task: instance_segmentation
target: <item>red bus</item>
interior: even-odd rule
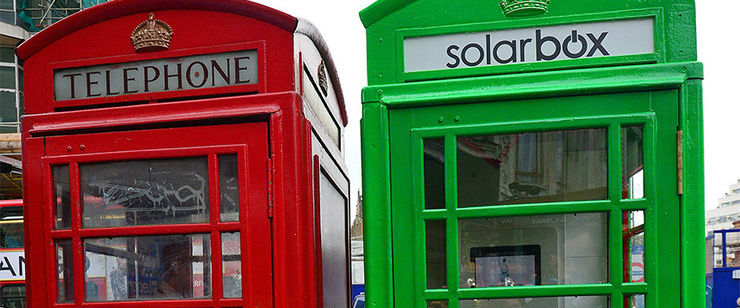
[[[19,308],[26,307],[25,302],[25,267],[24,244],[23,215],[23,201],[19,199],[17,200],[0,200],[0,307],[7,308]]]

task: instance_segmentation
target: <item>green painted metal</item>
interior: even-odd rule
[[[701,307],[705,306],[703,268],[694,265],[703,264],[703,154],[701,93],[702,65],[696,61],[695,17],[693,0],[656,1],[648,0],[597,1],[552,0],[546,14],[521,17],[505,17],[498,1],[468,0],[381,0],[362,11],[360,16],[367,29],[368,67],[368,86],[362,92],[363,109],[362,132],[366,299],[368,307],[427,307],[427,300],[446,300],[449,307],[458,308],[463,299],[592,295],[609,296],[610,307],[623,307],[626,294],[646,294],[647,307]],[[608,137],[608,199],[602,200],[489,206],[458,208],[457,192],[456,137],[460,135],[501,134],[604,126]],[[592,212],[608,213],[608,282],[597,284],[525,286],[505,288],[462,288],[459,284],[459,219]],[[589,22],[630,19],[649,16],[655,20],[655,53],[647,55],[597,58],[406,73],[403,67],[403,40],[407,37],[534,27]],[[645,199],[622,200],[620,127],[637,123],[644,126]],[[645,283],[624,282],[622,264],[622,211],[645,210]],[[424,210],[423,143],[424,138],[443,138],[445,151],[445,209]],[[426,289],[425,221],[446,221],[447,289]],[[677,129],[683,130],[683,195],[677,193]]]

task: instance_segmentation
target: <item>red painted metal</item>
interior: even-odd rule
[[[21,199],[15,199],[11,200],[0,200],[0,207],[18,206],[22,206],[23,204],[23,200]]]
[[[85,10],[44,30],[19,47],[18,56],[25,61],[26,105],[22,121],[27,280],[28,307],[321,307],[320,249],[315,198],[311,124],[304,116],[302,98],[295,87],[295,62],[293,36],[298,22],[294,17],[251,2],[240,0],[186,0],[176,1],[118,0]],[[82,228],[79,165],[95,162],[201,156],[208,158],[210,219],[205,223],[103,228]],[[84,302],[85,290],[83,240],[87,238],[194,233],[211,234],[212,298],[193,300],[153,300],[130,302]],[[250,49],[258,50],[258,84],[59,101],[55,101],[53,77],[55,69],[191,56]],[[238,159],[240,195],[240,222],[220,222],[220,197],[214,188],[219,187],[218,154],[235,153]],[[242,299],[223,299],[223,292],[220,236],[222,232],[240,232],[242,260]],[[175,30],[169,50],[135,53],[129,37],[134,27],[147,19],[149,11]],[[72,223],[69,229],[55,230],[55,204],[51,166],[69,165]],[[57,270],[55,240],[70,239],[72,244],[74,303],[57,303]],[[339,100],[342,118],[346,122],[343,100]],[[268,179],[268,158],[275,173]],[[267,196],[269,179],[272,183],[271,200]],[[271,218],[268,214],[268,205],[274,206]]]

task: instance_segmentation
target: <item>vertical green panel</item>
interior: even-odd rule
[[[455,135],[450,134],[445,137],[445,168],[446,172],[445,181],[445,186],[447,198],[446,203],[446,208],[448,212],[447,225],[447,269],[448,287],[450,291],[450,299],[448,303],[448,308],[459,308],[458,292],[459,286],[459,264],[458,251],[459,247],[458,234],[458,220],[456,216],[452,215],[457,207],[457,147]]]
[[[652,129],[647,129],[644,144],[646,152],[645,158],[646,168],[646,192],[654,192],[652,199],[655,203],[646,211],[646,235],[654,234],[650,242],[655,244],[657,255],[646,252],[645,257],[657,266],[657,280],[653,282],[658,284],[658,291],[647,298],[648,302],[659,301],[655,307],[679,307],[681,302],[680,296],[676,296],[676,290],[680,290],[681,282],[681,276],[676,274],[676,269],[680,269],[680,254],[679,237],[680,233],[679,206],[677,183],[677,152],[676,139],[678,123],[678,90],[668,92],[654,92],[651,96],[651,108],[656,111],[656,121],[649,123],[648,128],[652,125]],[[651,220],[655,229],[649,230],[647,224]],[[648,219],[651,215],[651,210],[653,219]],[[650,166],[651,161],[656,163]]]
[[[417,280],[426,280],[421,276],[425,271],[420,271],[423,261],[424,254],[415,248],[420,246],[423,223],[419,218],[423,204],[417,196],[424,190],[419,190],[420,185],[414,185],[414,178],[421,179],[417,174],[412,177],[412,157],[417,158],[414,166],[419,166],[418,161],[422,156],[419,150],[423,147],[421,139],[412,137],[410,133],[390,135],[390,161],[395,162],[391,166],[390,181],[394,188],[404,187],[404,191],[393,190],[390,195],[391,212],[393,256],[394,304],[398,307],[415,307],[424,302],[417,297],[417,287],[423,284]],[[391,131],[410,132],[410,122],[403,120],[414,116],[415,110],[390,110],[389,115],[389,126]],[[415,147],[415,151],[416,155],[412,156],[412,151]]]
[[[704,307],[705,303],[704,296],[704,273],[701,267],[695,264],[704,264],[705,256],[703,252],[704,224],[704,179],[703,175],[704,167],[702,93],[701,79],[692,79],[687,81],[682,90],[680,100],[680,126],[683,131],[683,194],[681,198],[681,232],[682,278],[682,307]]]
[[[390,181],[388,133],[388,113],[385,106],[378,104],[364,104],[363,109],[363,117],[361,122],[362,144],[363,209],[366,304],[368,308],[378,308],[395,307],[393,301],[393,274],[391,238]]]

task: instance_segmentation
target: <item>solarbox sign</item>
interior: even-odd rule
[[[405,72],[418,72],[525,63],[605,57],[650,54],[655,52],[654,35],[654,18],[639,18],[605,22],[597,22],[480,32],[448,34],[432,36],[408,37],[404,38],[404,52]]]

